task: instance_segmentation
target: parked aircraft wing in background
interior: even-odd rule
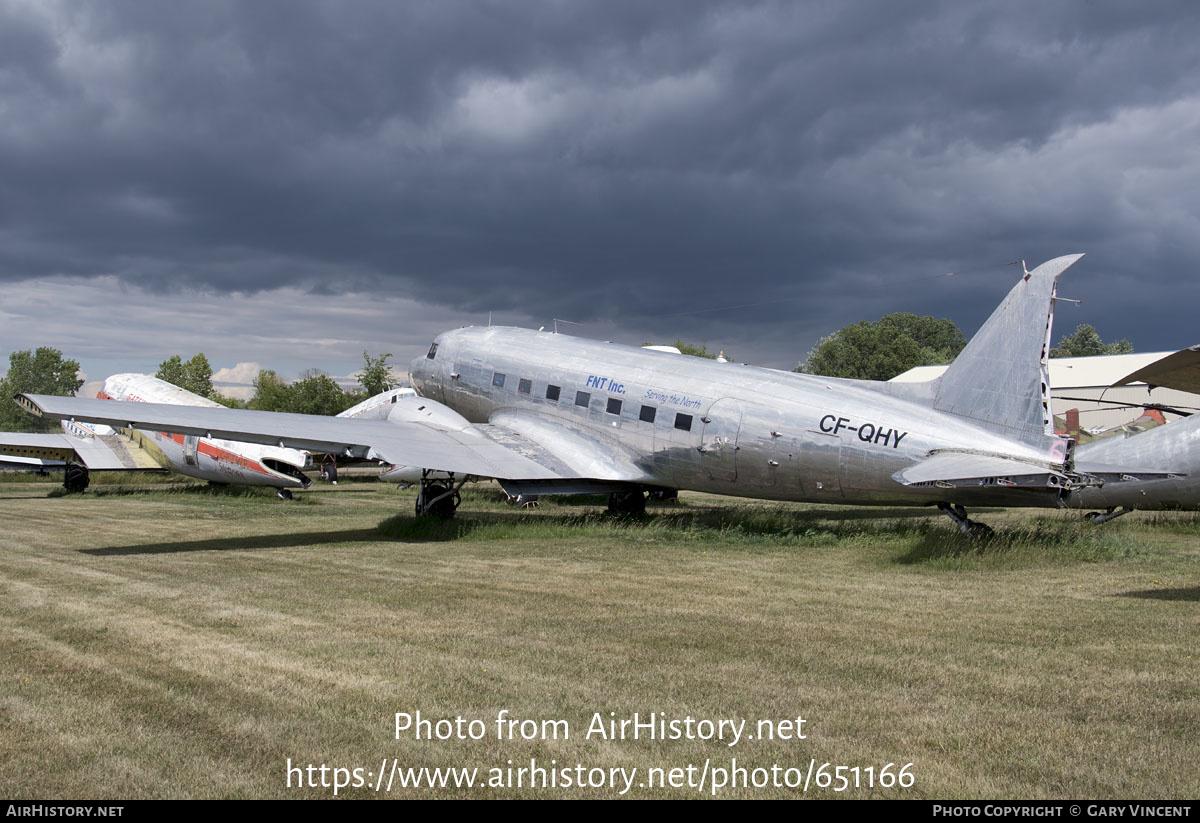
[[[369,459],[458,473],[502,478],[555,479],[562,476],[485,435],[483,431],[468,424],[457,429],[443,428],[421,422],[355,419],[222,408],[206,408],[143,403],[117,405],[111,401],[23,394],[17,399],[26,409],[40,416],[96,422],[116,427],[147,431],[167,431],[191,436],[212,437]]]
[[[1112,385],[1119,386],[1142,381],[1152,387],[1162,387],[1200,395],[1200,346],[1193,346],[1167,356],[1124,377]]]

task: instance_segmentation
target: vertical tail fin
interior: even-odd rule
[[[986,427],[1031,444],[1041,444],[1053,431],[1047,364],[1057,278],[1084,255],[1077,254],[1060,257],[1043,263],[1020,280],[942,376],[935,392],[934,408],[974,420]]]

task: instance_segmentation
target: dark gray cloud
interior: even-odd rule
[[[584,322],[584,333],[632,341],[678,337],[731,347],[738,356],[783,367],[802,357],[815,340],[846,323],[899,310],[950,316],[970,333],[1014,282],[1006,262],[1087,250],[1089,258],[1064,281],[1064,293],[1087,300],[1059,323],[1093,322],[1106,337],[1129,337],[1142,350],[1192,344],[1188,308],[1196,303],[1200,200],[1200,9],[1189,3],[861,3],[261,2],[56,4],[0,2],[0,283],[58,276],[107,277],[170,301],[187,292],[252,293],[295,287],[315,301],[349,293],[413,298],[423,330],[439,314],[447,327],[484,318],[541,324],[556,316]]]

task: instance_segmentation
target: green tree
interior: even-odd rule
[[[182,362],[180,355],[174,355],[161,363],[156,377],[202,397],[210,397],[214,392],[211,380],[212,369],[204,353],[198,353],[186,362]]]
[[[281,412],[324,415],[335,415],[348,408],[361,399],[359,395],[344,391],[333,379],[316,369],[310,369],[305,372],[301,379],[288,385],[272,370],[261,370],[254,380],[255,393],[248,405],[249,409]]]
[[[887,380],[916,366],[947,363],[953,360],[966,344],[966,338],[951,320],[896,312],[875,322],[863,321],[846,327],[820,340],[795,371],[812,374],[856,379]]]
[[[290,388],[278,375],[274,370],[265,369],[260,371],[254,379],[255,392],[248,405],[249,409],[280,412],[290,410],[291,401]]]
[[[359,400],[356,396],[346,392],[329,376],[311,369],[304,378],[289,386],[290,404],[289,412],[319,415],[335,415],[348,408]]]
[[[70,396],[78,391],[84,381],[76,376],[80,366],[77,361],[64,359],[60,350],[41,346],[35,351],[27,350],[11,353],[10,365],[6,376],[0,380],[0,430],[9,431],[45,432],[60,430],[59,421],[45,420],[24,412],[11,398],[18,393]]]
[[[397,385],[392,379],[390,367],[387,362],[392,355],[391,353],[382,354],[377,358],[373,358],[364,350],[363,354],[364,360],[364,366],[361,372],[359,381],[367,396],[373,396],[393,388]]]
[[[1071,334],[1060,339],[1059,345],[1051,349],[1049,357],[1077,357],[1133,353],[1134,347],[1126,338],[1110,343],[1104,343],[1097,331],[1093,326],[1086,324],[1080,324]]]
[[[248,401],[242,400],[238,398],[227,396],[215,391],[210,395],[210,399],[228,408],[243,409],[249,408]]]

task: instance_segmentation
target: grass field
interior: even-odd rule
[[[1194,514],[1135,514],[1096,528],[1065,512],[972,512],[998,531],[985,543],[962,539],[947,518],[922,510],[785,506],[690,494],[636,522],[606,517],[597,501],[514,510],[490,487],[468,487],[457,520],[434,524],[412,519],[413,495],[376,482],[319,487],[283,504],[269,493],[217,491],[168,479],[134,487],[122,477],[107,478],[82,495],[51,497],[56,482],[0,476],[0,796],[14,798],[329,797],[333,788],[290,786],[286,763],[358,769],[364,786],[339,789],[347,797],[617,797],[619,788],[450,787],[373,790],[382,767],[475,767],[484,784],[496,769],[527,767],[637,770],[629,796],[710,796],[716,768],[777,769],[781,782],[809,775],[808,796],[951,798],[1194,798],[1200,795],[1200,524]],[[636,713],[667,719],[747,720],[742,740],[608,740],[585,736],[594,714],[619,721]],[[910,763],[911,787],[818,788],[809,770],[827,764],[892,773]],[[411,729],[395,735],[396,712],[430,719],[480,719],[487,731],[481,740],[416,740]],[[505,709],[511,718],[568,721],[568,739],[497,740],[495,718]],[[639,786],[651,773],[694,765],[693,784],[707,760],[706,787]],[[802,740],[758,739],[757,722],[804,718]],[[796,797],[801,787],[719,788],[720,797]]]

